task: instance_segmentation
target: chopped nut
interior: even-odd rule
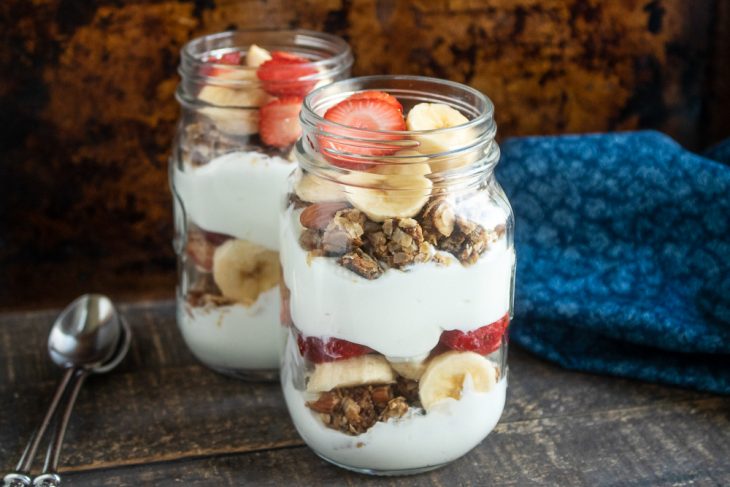
[[[362,242],[361,238],[364,232],[363,228],[366,218],[359,210],[354,209],[338,210],[331,221],[327,226],[322,237],[322,249],[329,255],[342,255],[354,248],[361,246]]]
[[[313,410],[320,413],[324,413],[328,415],[332,413],[339,404],[340,400],[335,393],[331,392],[326,392],[321,394],[317,401],[309,402],[307,404],[308,407]]]
[[[392,399],[392,390],[390,386],[379,386],[377,387],[373,387],[372,392],[372,398],[373,402],[377,405],[381,405],[386,404]]]
[[[324,230],[334,218],[336,213],[350,206],[344,202],[323,202],[321,203],[314,203],[305,208],[300,215],[300,222],[305,228],[319,230]]]
[[[305,229],[300,236],[299,241],[302,248],[309,251],[315,250],[320,248],[322,244],[322,240],[321,235],[317,230],[309,229]]]
[[[409,406],[405,398],[403,397],[398,397],[389,401],[386,406],[384,410],[380,413],[379,418],[380,421],[386,421],[392,418],[398,418],[402,417],[408,412]]]
[[[421,213],[421,217],[424,227],[430,229],[435,229],[439,235],[447,237],[451,235],[454,229],[455,223],[455,213],[451,204],[444,198],[435,198],[428,202],[424,207]]]
[[[388,219],[383,222],[380,228],[366,235],[364,247],[372,256],[391,267],[400,268],[416,262],[425,262],[429,260],[431,255],[430,246],[424,240],[422,229],[416,220],[409,218],[403,219]]]
[[[383,272],[383,270],[374,258],[358,248],[353,251],[346,254],[341,257],[338,262],[343,266],[363,277],[370,280],[378,278]]]

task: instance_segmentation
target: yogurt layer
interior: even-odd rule
[[[280,298],[277,286],[260,295],[256,303],[249,307],[238,304],[211,308],[199,307],[189,307],[182,299],[178,300],[178,321],[184,338],[188,346],[197,358],[209,366],[227,369],[279,369],[279,352],[284,343],[285,329],[279,325]]]
[[[432,262],[416,264],[405,271],[391,269],[375,280],[368,280],[339,265],[333,257],[312,257],[298,244],[302,228],[299,222],[299,212],[289,210],[283,221],[280,253],[285,282],[291,291],[291,312],[294,323],[306,336],[335,337],[367,346],[382,354],[396,359],[422,356],[429,353],[436,345],[443,330],[469,331],[496,321],[506,314],[510,308],[512,275],[515,259],[514,250],[498,243],[471,266],[465,267],[455,259],[450,265],[444,266]]]
[[[295,388],[289,377],[282,378],[285,400],[297,430],[307,444],[319,454],[333,462],[353,468],[389,471],[420,469],[447,463],[465,454],[480,443],[495,427],[503,411],[506,393],[506,377],[499,381],[493,389],[486,393],[464,390],[459,400],[447,399],[437,405],[427,414],[421,414],[412,409],[404,417],[386,422],[379,422],[366,432],[357,436],[349,436],[325,426],[317,415],[307,407],[305,394]]]
[[[273,250],[278,250],[279,238],[279,213],[287,185],[287,178],[296,165],[281,157],[272,157],[256,152],[232,152],[216,158],[203,166],[186,168],[185,172],[176,167],[173,175],[175,188],[182,202],[188,218],[205,230],[233,236],[239,239],[248,240]]]

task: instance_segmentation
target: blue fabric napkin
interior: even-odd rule
[[[496,175],[510,198],[516,217],[517,276],[514,321],[509,335],[512,341],[540,356],[571,369],[629,377],[728,394],[730,390],[730,165],[730,142],[715,147],[707,156],[727,159],[725,163],[690,153],[666,136],[654,131],[612,134],[517,138],[506,141]]]

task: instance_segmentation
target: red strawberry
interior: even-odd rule
[[[301,109],[302,97],[285,97],[270,102],[261,107],[259,111],[259,130],[260,136],[264,143],[270,146],[279,147],[287,147],[294,143],[299,137],[301,133],[301,128],[299,122],[299,113]]]
[[[384,101],[392,105],[396,108],[402,113],[403,109],[402,104],[393,96],[387,93],[380,91],[364,91],[355,94],[349,97],[348,100],[365,99],[376,99]]]
[[[318,70],[307,59],[288,53],[280,51],[271,52],[272,59],[263,63],[257,70],[257,76],[262,82],[263,89],[268,93],[278,97],[295,96],[304,97],[314,86],[317,80],[301,80],[301,78],[317,74]]]
[[[212,56],[207,59],[205,63],[213,64],[236,65],[240,65],[241,57],[241,53],[238,51],[234,51],[218,56]],[[209,65],[203,66],[203,75],[213,77],[218,76],[225,71]]]
[[[441,336],[440,343],[454,350],[463,351],[470,351],[485,355],[494,352],[500,347],[502,337],[506,331],[509,324],[509,314],[507,314],[495,322],[490,324],[469,332],[464,332],[457,330],[444,331]]]
[[[329,126],[323,129],[333,134],[354,139],[345,141],[325,136],[320,137],[319,141],[324,155],[329,161],[338,166],[350,169],[366,169],[372,165],[358,158],[331,154],[328,150],[352,153],[361,155],[382,156],[393,154],[398,151],[399,147],[387,145],[387,141],[400,140],[403,136],[395,134],[366,132],[364,131],[401,131],[406,130],[406,124],[401,111],[390,102],[373,97],[354,99],[348,98],[329,109],[325,114],[324,119],[352,128]],[[376,142],[362,142],[357,139],[382,140],[384,144]]]
[[[329,338],[325,340],[315,337],[304,337],[298,333],[297,338],[298,347],[302,356],[306,359],[316,363],[330,362],[360,356],[368,353],[372,351],[370,348],[344,340],[333,338]]]
[[[241,55],[240,51],[234,51],[222,55],[217,58],[215,58],[213,62],[220,64],[235,65],[239,65],[241,60]]]

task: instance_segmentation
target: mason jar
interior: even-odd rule
[[[496,425],[503,410],[507,381],[507,330],[512,314],[515,264],[513,211],[493,172],[499,158],[492,101],[473,88],[449,81],[416,76],[374,76],[341,81],[314,91],[305,100],[301,115],[303,134],[295,148],[298,170],[293,174],[281,221],[282,317],[288,330],[280,375],[286,403],[297,430],[309,446],[324,459],[345,468],[371,474],[409,474],[433,469],[459,458],[480,443]]]
[[[243,378],[272,379],[276,377],[283,334],[280,322],[278,234],[280,201],[286,189],[286,180],[295,166],[291,148],[301,133],[298,118],[304,96],[314,88],[348,77],[352,63],[351,50],[343,40],[331,35],[301,30],[253,30],[217,33],[192,40],[182,48],[179,72],[182,78],[175,95],[182,108],[170,162],[170,179],[174,203],[175,233],[174,245],[178,259],[177,321],[186,343],[198,360],[216,371]]]

